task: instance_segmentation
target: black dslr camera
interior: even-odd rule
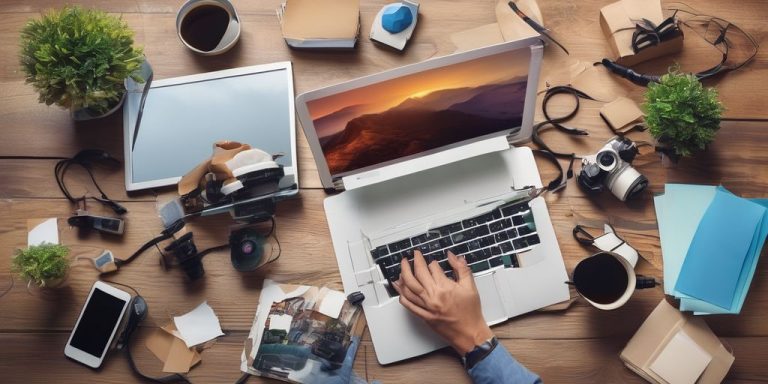
[[[590,193],[597,193],[607,188],[621,201],[625,201],[638,195],[645,190],[649,180],[630,165],[639,151],[636,144],[628,138],[617,136],[608,141],[596,154],[587,156],[582,159],[582,167],[577,179],[579,186],[584,190]]]

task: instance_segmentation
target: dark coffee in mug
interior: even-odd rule
[[[612,255],[607,253],[600,253],[581,261],[576,267],[573,274],[573,282],[575,287],[580,294],[586,298],[596,303],[603,304],[610,304],[615,302],[621,298],[628,289],[629,279],[626,269],[618,259]]]
[[[181,23],[180,30],[181,37],[191,46],[202,51],[211,51],[217,47],[228,28],[230,21],[230,14],[221,6],[209,4],[204,4],[190,10],[184,17]]]

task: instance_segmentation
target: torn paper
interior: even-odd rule
[[[49,218],[47,219],[31,219],[27,220],[28,236],[28,246],[35,246],[44,243],[59,244],[59,236],[57,222],[57,218]]]
[[[223,335],[219,321],[212,308],[205,301],[190,312],[181,316],[174,317],[174,322],[182,338],[188,347],[198,345]]]

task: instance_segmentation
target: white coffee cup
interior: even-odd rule
[[[599,309],[606,310],[612,310],[620,307],[628,301],[636,289],[637,279],[634,269],[637,259],[629,260],[618,253],[610,252],[599,252],[579,262],[574,270],[573,277],[573,284],[580,295],[589,303]]]
[[[177,13],[176,22],[177,35],[183,44],[195,53],[206,56],[218,55],[228,51],[235,45],[240,36],[241,30],[240,19],[235,8],[229,0],[188,0],[182,5]]]

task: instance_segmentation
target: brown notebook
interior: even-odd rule
[[[638,330],[621,353],[620,357],[629,368],[651,383],[670,384],[687,383],[712,384],[721,383],[734,361],[734,356],[724,347],[702,318],[682,313],[668,303],[663,299]]]

